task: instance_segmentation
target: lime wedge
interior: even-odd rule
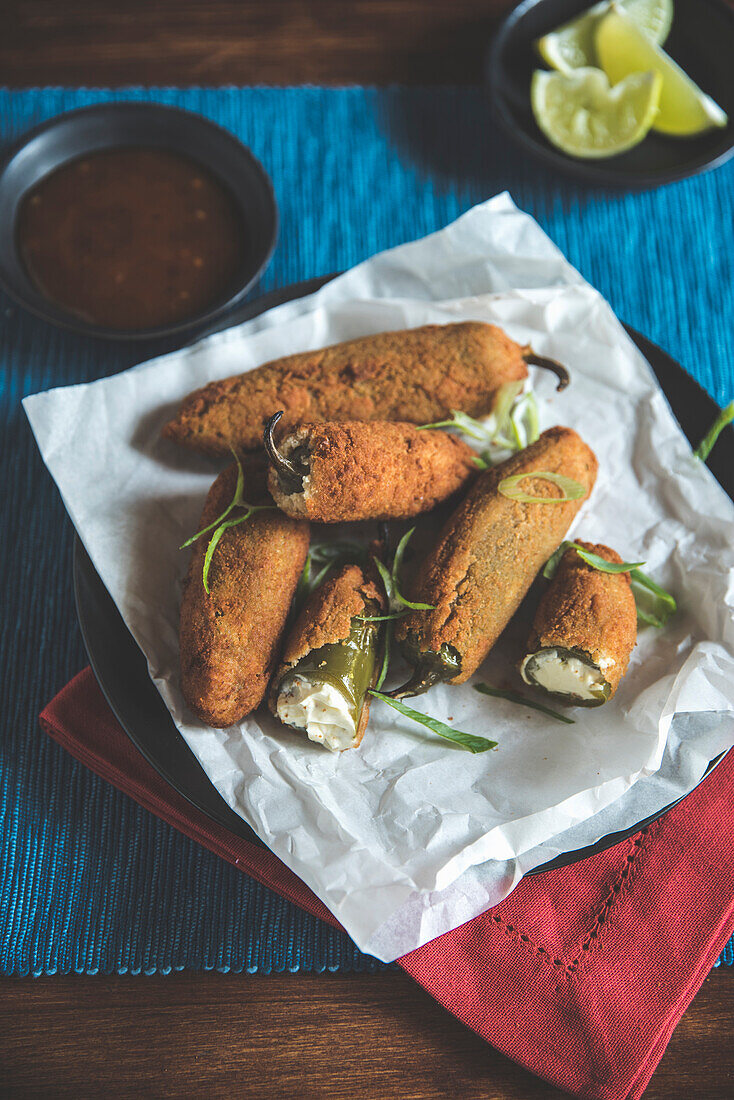
[[[610,0],[603,0],[576,18],[564,24],[535,42],[535,46],[543,60],[551,67],[564,73],[577,68],[597,65],[594,36],[600,19],[611,9]],[[673,0],[621,0],[621,5],[628,16],[633,20],[646,36],[660,46],[667,38],[673,18]]]
[[[568,74],[538,70],[533,75],[531,86],[531,103],[538,126],[552,143],[571,156],[582,158],[599,158],[613,156],[638,144],[647,134],[656,115],[663,79],[654,73],[636,73],[611,88],[608,79],[600,69],[583,67]]]
[[[698,134],[714,127],[725,127],[728,121],[726,113],[690,79],[682,69],[658,46],[651,42],[616,4],[598,23],[595,40],[599,62],[612,83],[623,81],[633,72],[650,71],[661,75],[662,83],[658,114],[654,123],[654,129],[670,135],[687,136]]]

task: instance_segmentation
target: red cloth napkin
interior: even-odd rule
[[[553,1084],[581,1097],[615,1100],[641,1096],[674,1029],[734,929],[734,756],[732,752],[684,802],[632,839],[571,867],[526,879],[502,904],[399,960],[400,965],[453,1014],[510,1057]],[[41,714],[42,727],[77,759],[173,826],[301,907],[334,925],[336,921],[309,889],[270,852],[233,836],[193,808],[148,765],[120,728],[106,704],[89,668],[69,683]]]

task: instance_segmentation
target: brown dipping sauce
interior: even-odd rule
[[[49,174],[22,200],[17,229],[19,250],[34,286],[57,306],[88,322],[114,329],[132,331],[175,325],[198,315],[225,298],[241,266],[245,245],[244,225],[237,206],[226,188],[196,163],[178,154],[148,148],[122,148],[94,153],[71,162]]]

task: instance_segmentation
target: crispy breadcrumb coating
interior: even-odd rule
[[[163,428],[163,436],[180,444],[213,455],[228,455],[230,446],[242,451],[260,447],[264,423],[276,410],[284,409],[283,428],[293,427],[304,422],[398,420],[420,425],[438,421],[457,409],[477,417],[491,413],[502,385],[523,380],[528,376],[522,348],[496,326],[479,322],[464,322],[383,333],[275,360],[243,374],[212,383],[186,397],[176,417]]]
[[[554,577],[538,606],[526,652],[530,654],[542,649],[555,647],[582,651],[600,669],[611,688],[609,699],[614,694],[627,669],[637,636],[637,610],[628,572],[611,574],[596,569],[586,563],[572,547],[562,557]],[[593,544],[576,540],[582,548],[610,562],[620,564],[623,560],[616,551],[602,544]]]
[[[206,535],[196,542],[184,586],[180,617],[180,652],[182,692],[189,707],[201,720],[215,727],[227,727],[240,721],[262,702],[276,658],[279,641],[309,546],[309,528],[307,522],[294,520],[275,509],[256,513],[241,524],[226,531],[215,549],[209,572],[210,595],[203,588],[202,571],[208,540]],[[233,497],[237,475],[236,466],[230,466],[218,476],[209,491],[200,523],[200,530],[222,513]]]
[[[395,635],[417,660],[425,652],[439,653],[445,645],[458,655],[460,672],[448,682],[463,683],[479,667],[525,596],[540,569],[557,548],[595,482],[598,465],[595,455],[573,429],[557,427],[546,430],[534,444],[497,466],[483,473],[446,523],[439,538],[407,586],[409,598],[436,606],[434,611],[417,611],[398,622]],[[587,491],[583,499],[554,504],[522,503],[506,498],[497,488],[503,479],[527,471],[546,471],[566,475],[581,483]],[[528,477],[521,485],[527,493],[544,499],[564,496],[559,487],[545,479]]]
[[[303,425],[280,442],[278,448],[286,457],[304,450],[309,472],[300,490],[291,491],[271,465],[268,480],[269,489],[277,505],[289,515],[324,523],[408,518],[430,510],[464,486],[477,472],[473,451],[466,443],[442,431],[420,431],[410,424],[379,421],[374,423],[354,422]]]

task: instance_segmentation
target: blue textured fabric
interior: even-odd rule
[[[71,585],[71,525],[38,455],[19,405],[23,394],[95,378],[129,366],[153,349],[114,346],[57,331],[1,298],[0,305],[0,561],[2,624],[0,703],[0,970],[7,974],[70,972],[167,972],[173,969],[372,971],[382,965],[360,954],[346,937],[308,916],[165,825],[80,766],[40,732],[36,717],[49,698],[86,662],[75,618]],[[619,316],[678,357],[721,405],[734,396],[734,251],[730,246],[734,209],[734,163],[706,176],[638,196],[579,188],[518,153],[493,127],[479,89],[137,89],[114,92],[51,89],[0,93],[0,138],[5,144],[49,115],[108,99],[151,99],[199,111],[230,129],[251,147],[272,176],[282,215],[281,240],[260,290],[344,268],[382,249],[440,228],[472,205],[506,188],[536,218],[588,280],[607,296]],[[732,943],[720,961],[734,963]]]

